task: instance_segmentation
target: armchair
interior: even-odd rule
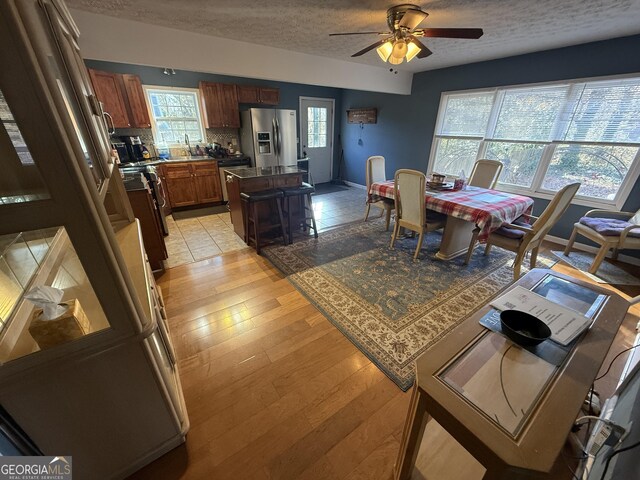
[[[626,212],[613,212],[605,210],[591,210],[575,224],[569,241],[563,253],[568,256],[579,233],[601,246],[590,268],[588,273],[595,274],[608,252],[613,249],[612,259],[616,259],[620,249],[640,249],[640,209],[636,213]]]

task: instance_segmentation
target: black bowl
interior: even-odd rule
[[[533,346],[538,344],[547,339],[551,336],[551,330],[546,324],[531,314],[522,311],[514,310],[505,310],[500,313],[502,332],[509,338],[520,345],[527,346]]]

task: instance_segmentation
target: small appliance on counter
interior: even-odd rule
[[[144,155],[145,149],[139,136],[124,136],[120,138],[124,141],[129,155],[129,162],[137,162],[142,161],[145,159]]]
[[[112,142],[112,148],[116,150],[118,154],[118,156],[120,163],[129,163],[133,160],[130,159],[128,149],[126,148],[126,144],[122,142]]]

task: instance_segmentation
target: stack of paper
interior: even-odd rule
[[[518,286],[492,301],[491,305],[500,310],[518,310],[526,312],[536,317],[548,325],[552,332],[551,339],[560,344],[566,346],[588,327],[593,321],[575,311],[553,302],[521,286]]]

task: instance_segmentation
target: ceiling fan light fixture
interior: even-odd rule
[[[407,46],[406,60],[409,62],[420,52],[420,48],[413,42],[409,42]]]
[[[395,56],[391,55],[388,60],[389,63],[393,65],[398,65],[402,63],[404,59],[404,57],[399,58],[393,57]]]
[[[407,44],[404,40],[400,39],[394,42],[393,49],[391,54],[391,58],[400,59],[400,64],[407,53],[408,47],[407,49]]]
[[[376,50],[381,59],[385,62],[389,59],[390,56],[393,49],[393,45],[391,41],[387,41],[378,47]]]

